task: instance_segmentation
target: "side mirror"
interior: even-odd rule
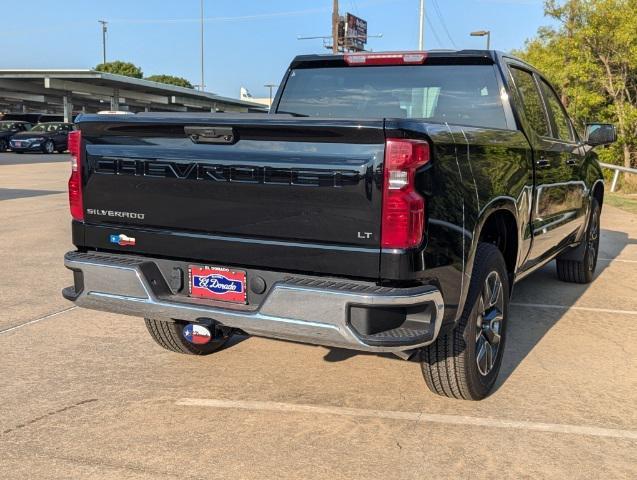
[[[617,135],[615,127],[613,124],[592,123],[586,125],[586,143],[591,146],[607,145],[613,143],[617,140]]]

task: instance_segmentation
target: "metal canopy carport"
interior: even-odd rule
[[[234,112],[265,111],[263,105],[252,102],[220,96],[212,93],[87,69],[0,69],[0,111],[36,111],[46,113],[63,113],[66,121],[71,119],[73,112],[96,112],[101,110],[154,111],[221,111]]]

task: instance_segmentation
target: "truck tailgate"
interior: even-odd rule
[[[364,249],[367,266],[364,271],[377,271],[380,246],[382,168],[384,148],[383,121],[323,120],[260,115],[242,116],[217,114],[213,116],[119,116],[106,119],[102,116],[84,116],[79,123],[85,145],[84,172],[84,203],[86,224],[121,228],[126,235],[136,229],[170,234],[176,242],[180,234],[192,234],[245,242],[247,251],[244,257],[236,253],[230,259],[213,246],[206,252],[207,261],[283,268],[277,258],[254,260],[254,253],[248,251],[250,244],[303,244],[310,248],[324,251],[343,249]],[[138,244],[125,246],[129,252],[151,253]],[[303,270],[303,258],[298,258],[298,269]],[[185,250],[180,256],[190,257]]]

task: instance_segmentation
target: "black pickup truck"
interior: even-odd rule
[[[447,51],[297,56],[289,66],[269,114],[193,114],[80,115],[68,140],[73,162],[69,189],[73,242],[77,249],[65,255],[65,265],[73,272],[74,284],[63,291],[65,297],[81,307],[142,317],[153,339],[164,348],[186,354],[208,354],[220,348],[233,332],[418,358],[427,386],[437,394],[466,399],[482,399],[492,389],[502,360],[510,297],[514,283],[555,258],[560,279],[570,282],[590,282],[596,265],[604,187],[594,147],[615,141],[613,125],[591,123],[582,142],[553,88],[533,67],[509,55],[491,51]]]

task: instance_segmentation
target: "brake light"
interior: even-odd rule
[[[391,65],[414,64],[423,64],[427,56],[426,52],[389,52],[387,53],[364,53],[344,54],[344,61],[350,66],[379,65]]]
[[[383,194],[381,238],[381,247],[386,248],[412,248],[420,245],[424,232],[424,219],[425,199],[415,190],[415,173],[417,169],[429,162],[430,158],[429,146],[427,142],[419,140],[401,139],[386,139]]]
[[[75,130],[68,133],[68,147],[71,157],[71,175],[68,182],[69,202],[71,216],[74,220],[83,221],[84,217],[82,183],[81,160],[81,130]]]

